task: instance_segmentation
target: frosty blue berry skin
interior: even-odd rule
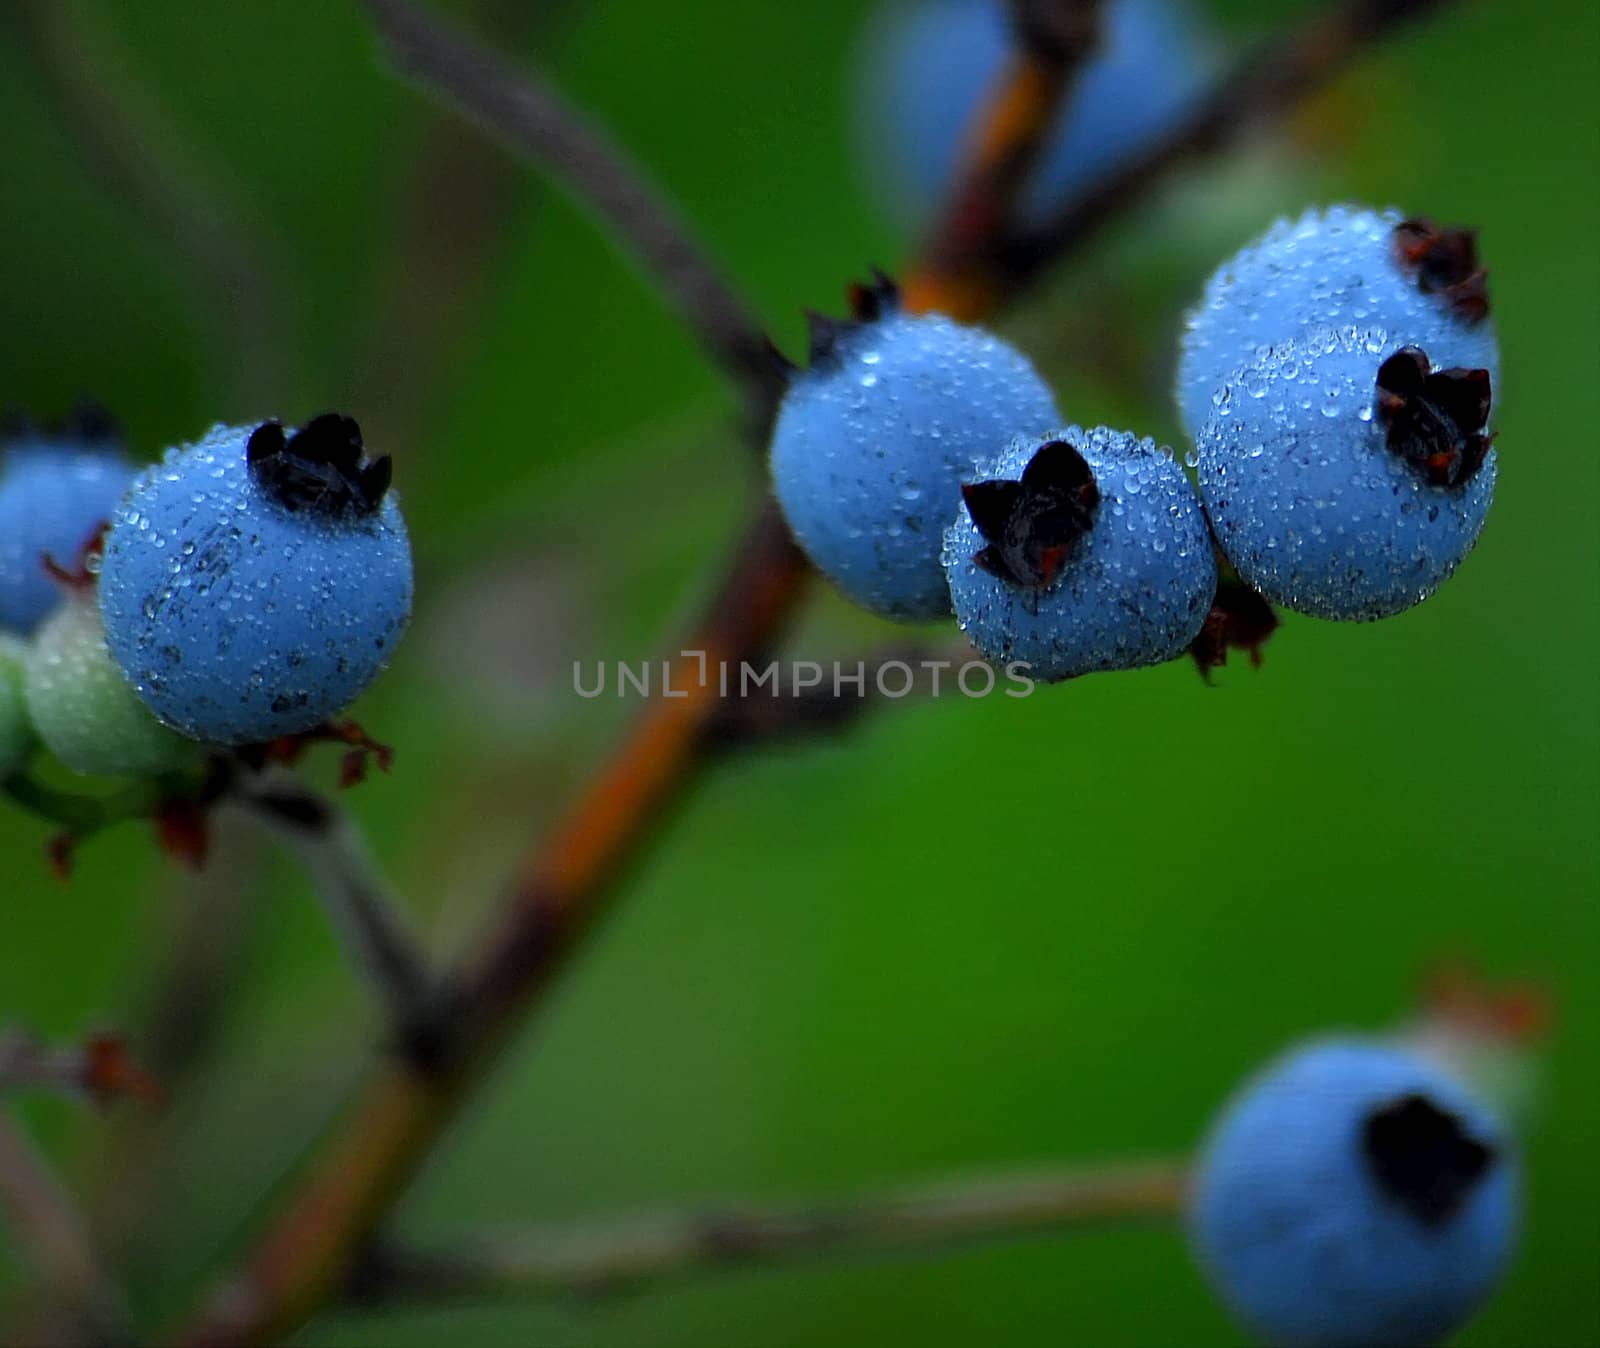
[[[1486,273],[1480,265],[1472,231],[1441,227],[1421,218],[1406,219],[1397,211],[1338,205],[1309,210],[1295,220],[1280,220],[1261,237],[1219,267],[1208,282],[1201,300],[1186,317],[1177,382],[1178,409],[1191,436],[1197,435],[1211,413],[1214,398],[1226,378],[1265,348],[1298,337],[1306,329],[1332,327],[1381,328],[1395,344],[1421,346],[1440,365],[1487,369],[1498,384],[1499,350],[1490,312]]]
[[[1101,427],[1085,431],[1075,426],[1040,437],[1016,440],[964,490],[964,506],[945,534],[943,558],[958,624],[979,651],[994,664],[1025,663],[1036,680],[1055,681],[1101,670],[1128,669],[1162,662],[1184,652],[1203,626],[1218,584],[1214,555],[1199,502],[1181,470],[1153,441]]]
[[[367,459],[355,421],[329,413],[290,433],[275,421],[256,426],[217,426],[199,443],[178,448],[138,478],[106,538],[99,588],[109,646],[126,679],[160,720],[203,742],[225,745],[257,743],[311,729],[341,712],[385,669],[410,619],[413,571],[407,532],[389,486],[389,459]]]
[[[1269,600],[1315,617],[1368,621],[1396,614],[1428,597],[1448,578],[1475,544],[1492,500],[1497,464],[1486,429],[1492,402],[1492,380],[1486,370],[1439,370],[1420,347],[1397,348],[1382,329],[1314,332],[1268,350],[1226,382],[1196,443],[1199,486],[1219,544],[1245,581]]]
[[[920,227],[946,195],[977,110],[1003,72],[1015,46],[1005,0],[899,0],[882,6],[862,39],[854,118],[860,130],[868,181],[892,218],[908,228]],[[1209,85],[1217,48],[1189,7],[1178,0],[1108,0],[1102,11],[1100,41],[1060,111],[1021,206],[1024,221],[1037,224],[1074,195],[1175,125]]]
[[[1227,1106],[1202,1152],[1190,1195],[1189,1229],[1197,1257],[1225,1304],[1264,1342],[1279,1348],[1401,1348],[1439,1343],[1469,1318],[1493,1290],[1513,1251],[1517,1229],[1520,1176],[1500,1122],[1466,1088],[1410,1052],[1376,1041],[1350,1038],[1317,1041],[1293,1051],[1254,1080]]]
[[[64,424],[46,429],[23,426],[0,434],[0,630],[28,636],[60,602],[61,589],[44,567],[47,556],[66,569],[72,567],[98,527],[109,520],[136,471],[124,456],[117,432],[103,412],[86,406]]]
[[[810,369],[796,374],[778,412],[770,454],[774,491],[792,531],[811,560],[855,603],[887,617],[909,621],[948,614],[951,600],[940,561],[941,535],[960,502],[959,483],[1014,436],[1043,430],[1061,421],[1051,391],[1021,354],[981,328],[963,326],[939,315],[914,316],[903,313],[892,285],[880,278],[876,288],[856,290],[857,320],[843,324],[814,318]]]

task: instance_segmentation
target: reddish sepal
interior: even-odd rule
[[[1210,610],[1200,632],[1190,644],[1189,652],[1200,672],[1209,682],[1212,670],[1226,665],[1230,648],[1248,651],[1252,667],[1259,668],[1262,662],[1262,647],[1279,625],[1279,619],[1269,603],[1255,590],[1236,577],[1225,577],[1220,582]]]

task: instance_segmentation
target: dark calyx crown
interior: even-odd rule
[[[835,319],[810,310],[806,311],[809,334],[809,359],[813,366],[829,363],[838,357],[841,346],[865,328],[899,311],[901,299],[898,285],[880,270],[873,268],[870,282],[852,283],[847,292],[851,316],[845,319]]]
[[[1387,446],[1434,485],[1453,487],[1467,483],[1481,468],[1494,437],[1484,433],[1493,401],[1488,370],[1457,368],[1433,371],[1426,353],[1415,347],[1404,347],[1384,361],[1377,374],[1377,407],[1387,431]]]
[[[1394,252],[1401,267],[1413,276],[1419,289],[1425,293],[1442,295],[1459,318],[1470,324],[1482,321],[1490,312],[1486,270],[1481,267],[1477,259],[1476,231],[1442,227],[1425,218],[1414,218],[1402,222],[1394,229]]]
[[[1252,665],[1259,668],[1262,662],[1262,648],[1279,625],[1278,617],[1268,601],[1236,575],[1224,570],[1206,619],[1188,649],[1199,670],[1208,680],[1213,669],[1226,665],[1230,648],[1247,651]],[[1226,568],[1226,558],[1219,558],[1219,566]]]
[[[318,416],[287,437],[282,424],[274,420],[261,424],[249,437],[246,453],[250,473],[258,485],[285,509],[334,516],[347,513],[370,514],[377,511],[391,483],[392,464],[389,456],[366,460],[361,431],[355,419],[335,412]]]
[[[1036,589],[1048,586],[1057,576],[1076,543],[1092,526],[1101,495],[1091,470],[1081,453],[1065,441],[1051,441],[1038,448],[1017,482],[1003,479],[963,484],[961,491],[971,518],[988,545],[972,557],[980,568],[1016,586]]]
[[[1449,1221],[1460,1209],[1496,1161],[1496,1150],[1468,1134],[1460,1118],[1436,1106],[1422,1094],[1409,1094],[1374,1110],[1365,1120],[1362,1131],[1362,1151],[1370,1171],[1383,1193],[1406,1209],[1419,1223],[1437,1227]]]

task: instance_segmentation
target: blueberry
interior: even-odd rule
[[[943,556],[958,624],[981,653],[997,666],[1024,661],[1033,677],[1049,682],[1101,670],[1134,668],[1164,661],[1182,653],[1202,628],[1218,583],[1214,554],[1200,506],[1182,470],[1150,440],[1101,427],[1086,431],[1076,427],[1015,441],[964,490],[965,507],[946,531]]]
[[[26,705],[24,691],[24,668],[25,644],[15,638],[0,631],[0,783],[25,765],[36,738]]]
[[[894,288],[880,277],[876,288],[855,291],[857,322],[841,323],[813,318],[812,367],[796,375],[780,408],[772,440],[771,463],[775,493],[794,534],[813,562],[859,605],[892,618],[923,619],[949,613],[950,598],[940,561],[940,534],[959,503],[959,483],[1014,436],[1043,430],[1061,421],[1051,392],[1022,355],[988,332],[940,317],[902,314]]]
[[[136,471],[123,456],[117,433],[99,409],[84,407],[67,423],[46,429],[24,426],[7,431],[0,439],[0,629],[30,635],[60,600],[61,588],[45,571],[45,557],[71,568],[97,528],[109,519]]]
[[[197,755],[199,747],[159,723],[130,687],[108,652],[101,616],[91,592],[70,592],[37,632],[24,658],[25,694],[30,717],[41,741],[64,766],[77,773],[108,776],[153,776],[180,766]]]
[[[1423,600],[1448,578],[1476,542],[1492,498],[1497,462],[1485,431],[1491,401],[1490,375],[1485,370],[1437,370],[1420,348],[1396,348],[1381,329],[1320,330],[1268,350],[1227,380],[1197,441],[1200,489],[1221,547],[1243,578],[1269,600],[1317,617],[1364,621],[1392,615]]]
[[[1377,1041],[1330,1039],[1301,1046],[1250,1083],[1224,1111],[1204,1148],[1190,1196],[1190,1229],[1195,1252],[1221,1297],[1246,1326],[1278,1348],[1389,1348],[1437,1343],[1465,1321],[1487,1297],[1504,1269],[1515,1242],[1520,1177],[1503,1128],[1479,1100],[1424,1059]]]
[[[900,0],[882,6],[863,37],[858,66],[855,120],[861,130],[867,180],[892,217],[909,228],[922,226],[944,196],[965,145],[972,117],[1003,71],[1014,46],[1005,0]],[[1182,0],[1110,0],[1103,9],[1101,42],[1060,112],[1023,203],[1024,220],[1036,224],[1084,188],[1178,123],[1210,82],[1217,47]]]
[[[1215,271],[1200,301],[1187,317],[1177,382],[1179,409],[1190,435],[1197,435],[1211,413],[1214,397],[1226,377],[1265,348],[1296,337],[1310,327],[1381,328],[1394,343],[1421,346],[1440,365],[1487,369],[1498,385],[1500,353],[1489,311],[1486,274],[1479,265],[1472,231],[1441,228],[1425,220],[1353,206],[1309,210],[1296,220],[1282,220]]]
[[[99,589],[110,649],[128,680],[159,719],[197,739],[218,745],[260,742],[310,729],[344,710],[386,667],[410,619],[413,573],[408,536],[389,486],[390,460],[365,458],[359,428],[351,418],[329,413],[288,434],[276,421],[253,427],[217,426],[199,443],[176,449],[140,477],[119,511],[106,541]]]

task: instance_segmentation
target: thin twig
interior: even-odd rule
[[[1045,267],[1083,247],[1102,227],[1123,216],[1171,172],[1198,159],[1221,152],[1270,119],[1280,115],[1341,72],[1398,27],[1446,6],[1453,0],[1346,0],[1318,11],[1269,41],[1240,63],[1185,120],[1164,137],[1085,190],[1044,227],[1013,235],[999,250],[997,280],[1003,293],[996,300],[1021,290]]]
[[[729,286],[679,216],[619,146],[586,119],[535,73],[518,67],[407,0],[363,0],[397,71],[564,182],[576,199],[607,223],[634,253],[643,269],[668,297],[685,323],[745,394],[753,424],[764,423],[785,387],[787,372],[757,320]]]
[[[125,1096],[151,1102],[160,1094],[156,1081],[135,1063],[122,1036],[98,1033],[81,1043],[64,1046],[51,1045],[30,1032],[13,1028],[0,1030],[0,1093],[11,1091],[42,1091],[74,1096],[100,1105]]]
[[[281,300],[285,292],[275,243],[239,200],[224,166],[210,160],[181,131],[154,89],[82,0],[18,0],[15,15],[33,55],[33,63],[85,164],[109,193],[125,202],[146,222],[153,238],[165,247],[207,336],[219,335],[221,348],[229,353],[228,381],[241,414],[276,405],[290,387],[295,372],[284,370],[285,357],[296,350]]]
[[[18,1248],[32,1260],[54,1306],[66,1309],[97,1344],[126,1340],[127,1307],[119,1289],[105,1271],[88,1237],[85,1225],[69,1193],[9,1117],[0,1110],[0,1210],[14,1231]]]
[[[396,1029],[404,1035],[431,1037],[430,1018],[438,1009],[435,984],[397,898],[382,879],[363,835],[341,807],[284,772],[258,782],[241,783],[229,799],[252,814],[297,851],[347,957],[384,1005]]]
[[[1003,242],[1062,104],[1099,39],[1101,0],[1013,0],[1013,19],[1017,35],[1009,70],[1001,77],[996,94],[975,127],[965,164],[922,252],[921,265],[904,279],[906,302],[916,310],[938,310],[964,320],[977,319],[992,309],[1001,280],[996,249]]]
[[[1187,1171],[1180,1162],[1057,1169],[1026,1175],[941,1182],[842,1201],[764,1206],[718,1207],[480,1237],[436,1248],[380,1248],[357,1268],[350,1287],[351,1299],[366,1303],[517,1296],[593,1297],[630,1293],[675,1281],[805,1261],[935,1249],[984,1240],[1171,1220],[1181,1212]]]

